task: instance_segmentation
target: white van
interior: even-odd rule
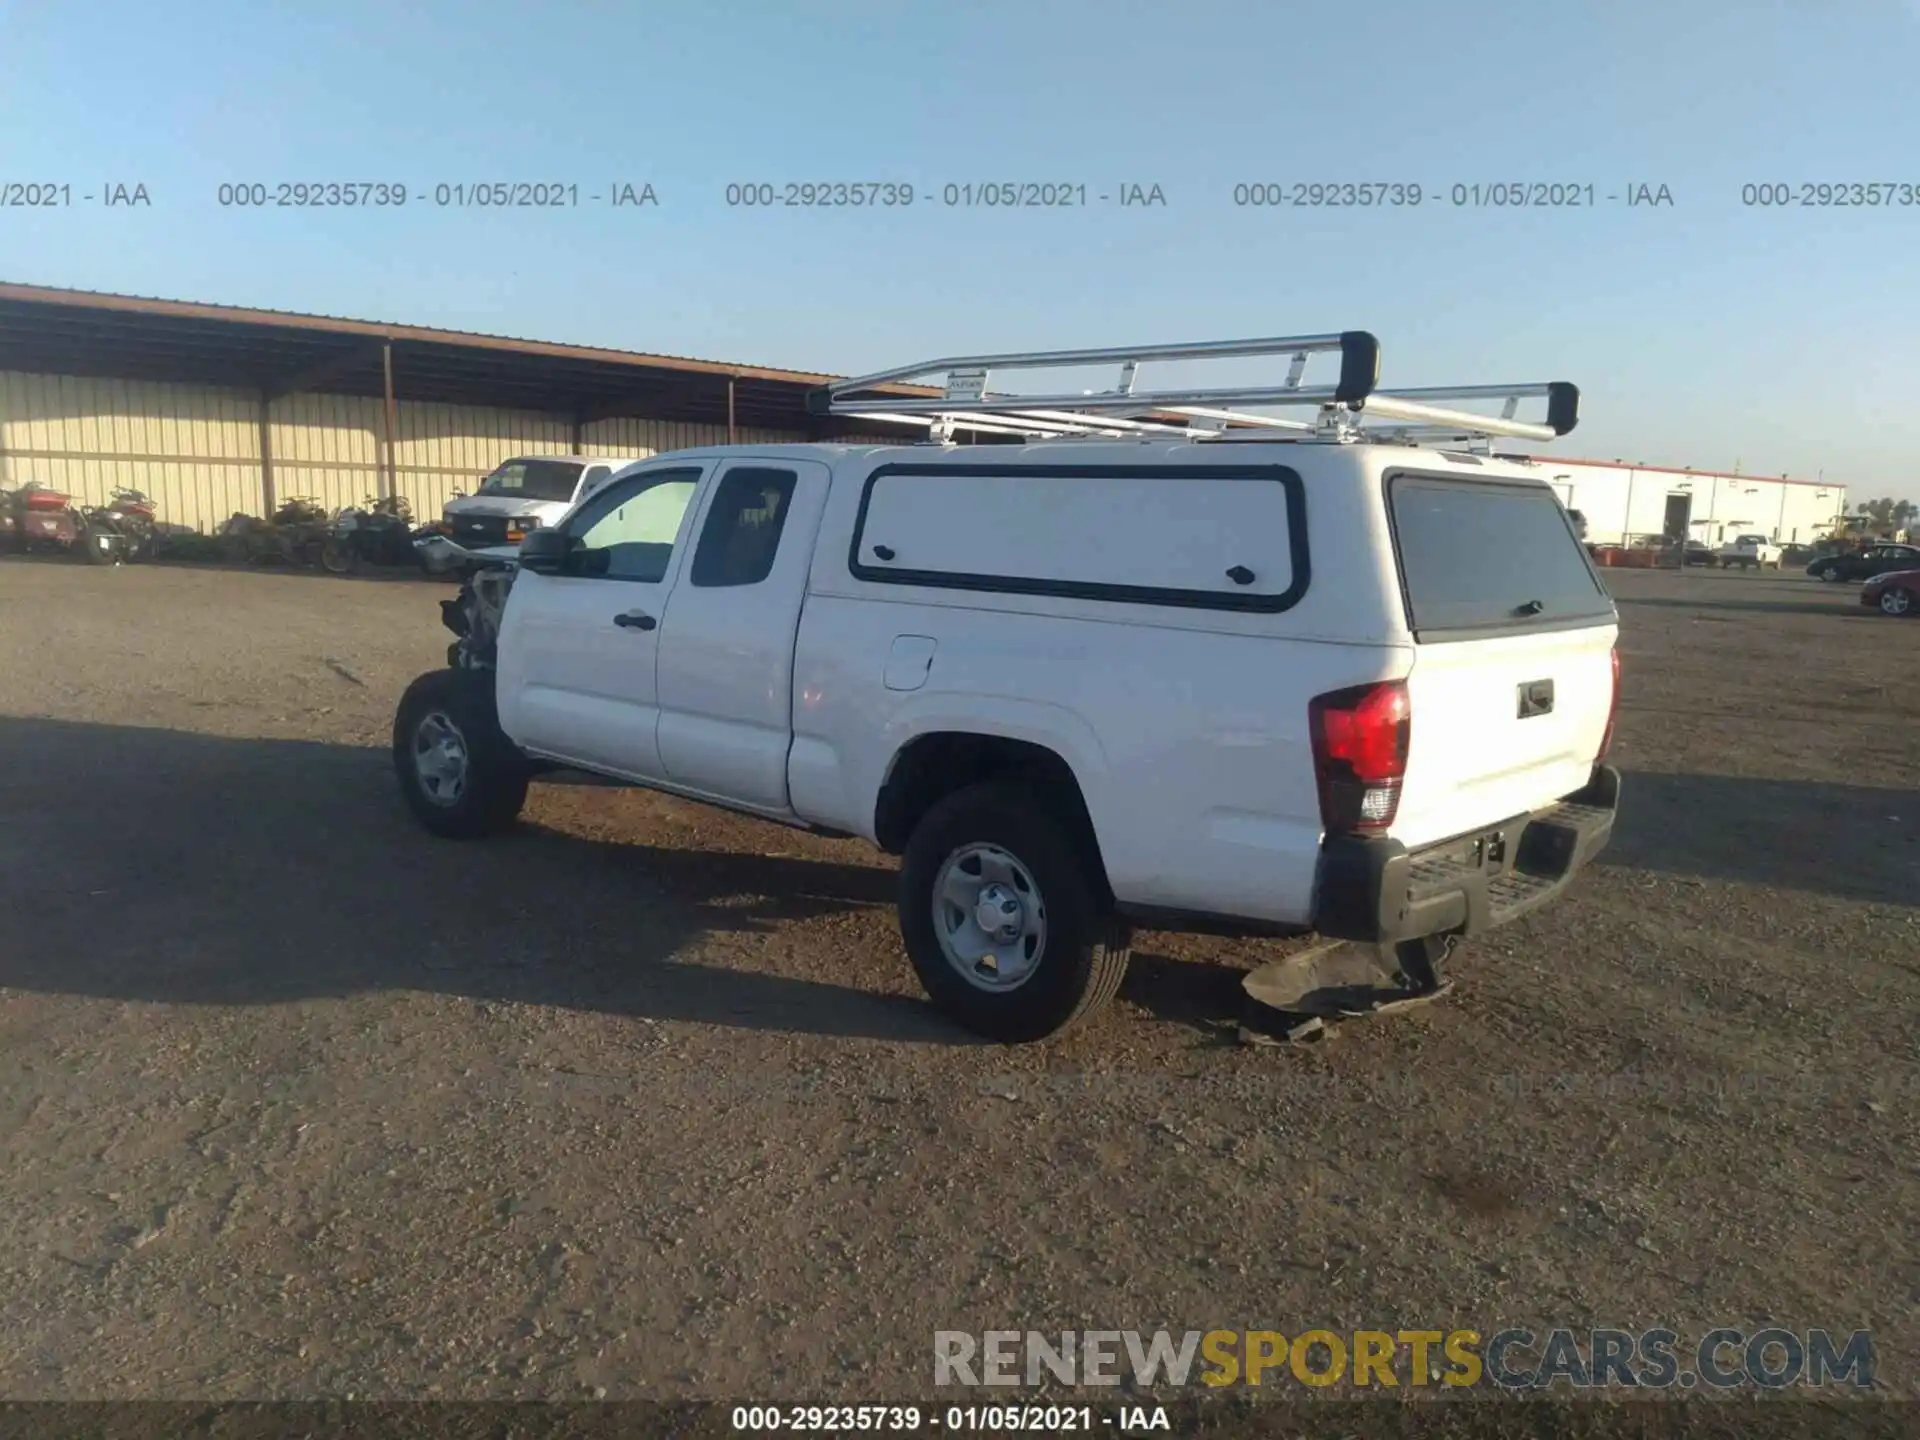
[[[527,532],[556,523],[568,510],[619,470],[636,462],[635,457],[592,457],[576,455],[534,455],[509,458],[483,479],[474,494],[456,496],[443,507],[442,521],[448,539],[467,550],[518,544]]]
[[[902,398],[886,384],[934,365],[828,386],[820,411],[866,418],[926,414],[939,431],[931,445],[739,445],[658,455],[619,474],[558,526],[530,534],[511,568],[476,575],[445,613],[457,636],[450,668],[421,677],[400,701],[392,739],[397,775],[412,810],[432,832],[465,839],[511,826],[539,768],[573,768],[819,832],[863,837],[902,857],[898,910],[907,952],[929,994],[964,1025],[1004,1041],[1052,1035],[1096,1010],[1119,989],[1134,925],[1320,935],[1425,956],[1552,900],[1609,840],[1620,776],[1604,764],[1617,700],[1616,609],[1553,491],[1532,468],[1446,441],[1479,432],[1545,438],[1572,428],[1578,393],[1565,384],[1521,388],[1550,400],[1546,426],[1435,408],[1439,390],[1376,396],[1377,346],[1354,332],[1292,340],[954,361],[945,397]],[[1130,370],[1140,357],[1340,350],[1339,385],[1274,387],[1138,393]],[[1122,389],[1101,396],[996,398],[984,387],[987,368],[1085,362],[1088,355],[1128,362]],[[1225,401],[1322,405],[1310,426],[1224,409]],[[1027,443],[951,445],[948,424]],[[1362,412],[1407,421],[1398,434],[1362,430]],[[1188,422],[1232,414],[1218,433],[1194,433]]]

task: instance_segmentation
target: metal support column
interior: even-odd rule
[[[735,377],[729,376],[727,384],[727,440],[729,444],[737,443],[737,433],[735,419]]]
[[[585,423],[582,417],[577,414],[571,418],[570,433],[570,454],[579,455],[584,453],[584,435]]]
[[[397,470],[397,411],[395,399],[392,345],[390,341],[383,344],[384,411],[387,454],[384,481],[385,489],[383,499],[398,495]]]
[[[271,519],[278,508],[273,468],[271,437],[271,393],[263,388],[258,395],[258,422],[263,518]]]

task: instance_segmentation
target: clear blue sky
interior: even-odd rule
[[[0,210],[0,279],[365,317],[826,371],[865,371],[935,354],[1368,328],[1382,337],[1387,385],[1568,378],[1584,388],[1584,423],[1557,452],[1840,479],[1855,496],[1920,493],[1920,208],[1756,210],[1741,205],[1743,182],[1920,181],[1920,5],[1911,0],[1370,3],[1316,7],[1266,0],[838,0],[654,0],[650,3],[106,3],[0,0],[0,180],[146,184],[150,209]],[[1571,212],[1464,209],[1258,210],[1234,206],[1235,182],[1357,180],[1448,185],[1512,180],[1594,185],[1600,206]],[[973,179],[1162,186],[1165,208],[977,212],[940,206],[939,187]],[[392,179],[429,198],[396,212],[222,210],[220,183]],[[921,187],[908,210],[743,211],[725,204],[729,181],[891,180]],[[433,206],[435,184],[485,180],[577,182],[580,208],[515,214]],[[583,199],[617,180],[654,185],[659,208],[614,211]],[[1673,207],[1631,208],[1604,199],[1635,183],[1671,187]]]

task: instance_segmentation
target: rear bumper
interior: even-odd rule
[[[1315,930],[1331,939],[1386,943],[1450,933],[1476,934],[1524,915],[1556,897],[1609,841],[1620,797],[1620,775],[1612,766],[1596,766],[1587,786],[1547,809],[1413,851],[1394,840],[1342,837],[1324,843],[1318,867]]]

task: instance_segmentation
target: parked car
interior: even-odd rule
[[[512,827],[540,769],[575,769],[830,835],[861,837],[902,858],[897,906],[906,950],[928,994],[957,1021],[998,1041],[1030,1041],[1078,1024],[1119,990],[1135,925],[1321,935],[1398,955],[1410,976],[1452,942],[1527,913],[1558,895],[1609,840],[1621,781],[1605,762],[1618,695],[1617,610],[1549,488],[1525,465],[1404,445],[1268,439],[1269,431],[1144,442],[1083,437],[1008,446],[741,445],[658,455],[618,474],[559,522],[526,535],[513,560],[473,573],[442,615],[457,638],[449,668],[419,676],[400,699],[391,736],[397,783],[419,823],[441,837],[472,839]],[[879,376],[830,386],[815,413],[855,413]],[[1342,346],[1345,377],[1365,374],[1371,336],[1264,344]]]
[[[1753,533],[1739,536],[1720,547],[1716,553],[1717,562],[1723,567],[1779,569],[1783,552],[1764,534]]]
[[[1908,616],[1920,614],[1920,568],[1875,575],[1862,586],[1859,603],[1879,610],[1887,615]]]
[[[1825,582],[1858,581],[1892,571],[1920,567],[1920,547],[1909,545],[1883,542],[1856,550],[1822,556],[1808,565],[1806,574]]]
[[[458,495],[443,506],[441,531],[458,546],[469,549],[518,544],[526,533],[556,523],[577,503],[623,467],[636,462],[631,458],[604,458],[566,455],[515,457],[504,462],[483,480],[474,495]]]
[[[1715,551],[1703,541],[1690,539],[1683,544],[1683,565],[1713,566],[1718,564],[1718,557]]]

